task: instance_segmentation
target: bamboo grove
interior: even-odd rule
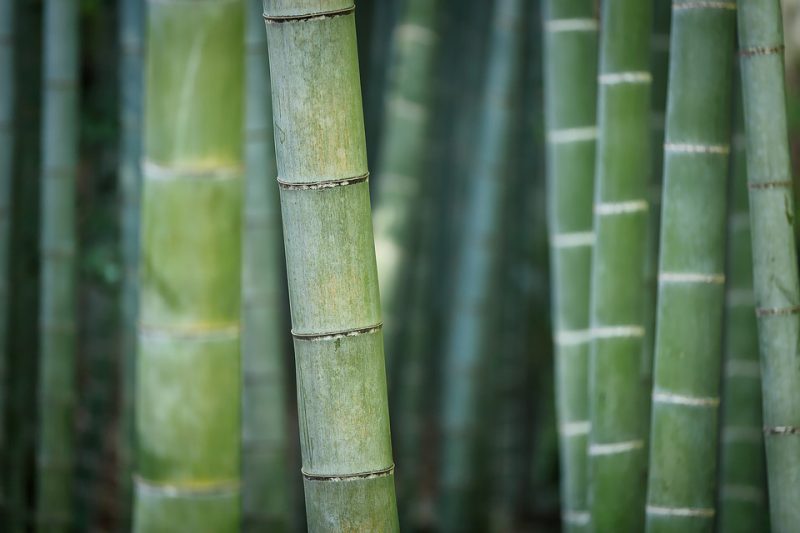
[[[800,302],[795,201],[800,128],[800,0],[115,0],[0,0],[0,532],[260,533],[265,532],[645,532],[796,533],[800,528]]]

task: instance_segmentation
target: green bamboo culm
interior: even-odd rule
[[[14,126],[14,79],[14,16],[14,0],[0,0],[0,235],[0,472],[6,472],[6,463],[8,455],[8,443],[6,433],[7,410],[10,398],[9,391],[9,366],[7,346],[9,284],[11,244],[11,199],[13,178]],[[5,476],[0,476],[0,519],[6,516]]]
[[[379,151],[377,189],[373,219],[382,308],[385,321],[385,339],[391,389],[403,387],[397,378],[403,374],[400,368],[405,360],[402,342],[407,336],[412,276],[415,255],[418,251],[421,228],[418,211],[429,161],[431,105],[435,78],[434,74],[439,40],[437,34],[441,0],[410,0],[404,4],[400,22],[393,31],[393,66],[391,70]]]
[[[740,91],[734,91],[734,131],[731,161],[731,181],[728,194],[729,208],[727,227],[727,249],[725,315],[721,417],[721,428],[718,495],[719,516],[718,528],[721,533],[747,533],[757,531],[767,531],[766,472],[762,426],[762,402],[757,327],[753,295],[753,270],[750,228],[742,101]]]
[[[272,85],[273,116],[296,365],[300,434],[308,527],[310,531],[398,531],[380,304],[369,198],[366,149],[352,0],[266,0],[264,4]]]
[[[276,173],[270,93],[269,67],[261,0],[247,0],[245,12],[245,107],[245,162],[246,172],[243,237],[242,306],[242,364],[243,374],[242,423],[243,531],[248,532],[288,532],[291,513],[288,461],[289,444],[287,431],[284,356],[285,337],[282,247],[278,193],[274,180]]]
[[[240,0],[151,0],[147,6],[146,80],[142,207],[139,347],[137,365],[136,423],[138,447],[133,531],[144,533],[180,530],[215,533],[240,531],[240,360],[239,356],[243,146],[244,49],[243,4]]]
[[[513,118],[510,105],[521,75],[523,2],[519,0],[499,0],[494,6],[479,124],[479,141],[469,182],[455,279],[451,322],[445,343],[443,368],[441,480],[441,522],[443,531],[479,531],[486,528],[487,512],[485,486],[488,482],[486,471],[484,422],[488,422],[487,401],[490,381],[486,378],[495,339],[492,332],[499,316],[498,277],[503,208],[505,195],[508,148],[513,138]]]
[[[551,304],[553,309],[553,336],[556,349],[555,372],[560,453],[562,521],[565,531],[589,531],[587,447],[589,430],[588,372],[590,340],[589,330],[589,306],[592,250],[594,243],[592,204],[593,200],[595,153],[597,134],[596,122],[598,27],[594,0],[548,0],[544,5],[546,127],[547,131],[547,178],[548,210],[553,284]]]
[[[657,325],[652,406],[650,471],[648,480],[647,529],[650,533],[673,531],[711,531],[714,526],[719,393],[724,295],[724,274],[727,182],[731,123],[731,90],[736,3],[732,2],[699,2],[691,0],[673,2],[669,81],[664,152],[664,187],[661,223]]]
[[[794,234],[795,209],[787,130],[781,9],[779,0],[751,0],[740,3],[738,17],[739,45],[747,145],[747,164],[751,225],[755,302],[758,326],[763,392],[763,419],[766,447],[770,513],[772,532],[787,533],[800,530],[800,389],[800,367],[797,363],[800,328],[800,292],[798,288],[797,255]]]
[[[643,529],[646,457],[647,411],[646,405],[647,390],[641,376],[645,333],[644,308],[646,249],[649,205],[647,200],[650,166],[650,46],[653,2],[637,0],[609,0],[602,5],[599,71],[598,119],[598,137],[595,172],[594,213],[595,246],[592,261],[590,320],[591,349],[589,367],[590,434],[589,441],[589,495],[592,530],[598,532],[639,532]]]
[[[132,502],[132,482],[134,451],[134,405],[136,345],[136,332],[138,312],[138,286],[139,220],[141,179],[140,164],[142,149],[143,48],[144,4],[141,0],[119,0],[119,47],[120,51],[119,84],[120,95],[119,118],[120,130],[118,171],[120,202],[121,254],[123,267],[122,292],[120,300],[122,321],[121,330],[120,394],[121,400],[118,440],[120,493],[119,531],[129,531]]]
[[[75,189],[78,148],[77,123],[78,101],[77,87],[78,67],[78,0],[47,0],[44,7],[44,44],[41,191],[41,225],[40,244],[42,281],[39,317],[41,348],[39,372],[39,420],[37,464],[37,530],[50,532],[70,531],[73,526],[72,503],[75,438],[73,423],[75,399],[76,285],[76,263]]]

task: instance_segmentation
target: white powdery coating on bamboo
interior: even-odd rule
[[[589,126],[585,127],[581,127],[558,129],[549,131],[547,137],[548,142],[552,144],[563,144],[594,141],[598,139],[598,128],[595,126]]]
[[[578,421],[568,422],[560,425],[559,430],[562,436],[567,437],[581,436],[588,435],[591,427],[590,421],[586,420],[584,421]]]
[[[677,507],[670,507],[647,505],[646,510],[648,515],[671,517],[702,518],[713,518],[715,515],[715,508],[699,508]]]
[[[556,332],[555,337],[555,344],[562,346],[571,346],[590,343],[592,339],[592,331],[588,329],[586,330],[561,330]]]
[[[594,232],[576,232],[574,233],[564,233],[553,235],[551,242],[551,246],[555,248],[568,248],[592,246],[594,245],[596,240]]]
[[[415,120],[420,121],[425,119],[428,115],[428,111],[425,106],[402,97],[394,96],[389,99],[387,104],[396,114]]]
[[[601,85],[609,86],[609,85],[632,84],[648,84],[652,82],[652,77],[649,71],[630,71],[628,72],[607,73],[599,75],[598,80]]]
[[[576,18],[572,19],[561,19],[546,21],[545,28],[547,32],[555,33],[562,32],[584,32],[597,31],[599,26],[597,19],[587,18]]]
[[[720,399],[717,397],[699,397],[679,394],[663,391],[655,390],[652,396],[654,402],[675,405],[694,407],[717,407],[720,403]]]
[[[701,1],[677,2],[673,3],[673,10],[704,9],[736,10],[736,4],[732,2],[708,1]]]
[[[146,159],[142,159],[141,164],[143,178],[149,180],[205,179],[221,180],[238,179],[242,177],[244,169],[239,166],[217,167],[204,168],[202,167],[191,167],[169,166],[161,165],[151,160]]]
[[[722,440],[725,444],[744,442],[756,444],[761,442],[763,438],[763,433],[760,427],[727,426],[722,428]]]
[[[400,40],[406,40],[428,45],[432,44],[437,38],[437,34],[429,28],[416,24],[405,23],[398,26],[395,31],[395,37]]]
[[[596,327],[591,329],[592,339],[598,339],[623,338],[643,338],[645,334],[645,331],[644,327],[636,325],[627,325],[623,326],[612,326]]]
[[[761,375],[759,362],[756,360],[728,359],[725,364],[725,373],[727,377],[746,378],[760,378]]]
[[[726,484],[721,486],[721,496],[724,499],[757,504],[763,503],[765,498],[763,489],[755,486],[736,484]]]
[[[677,154],[705,154],[728,155],[730,154],[730,145],[713,145],[690,143],[664,143],[664,150],[666,153]]]
[[[605,216],[627,214],[643,212],[647,211],[649,207],[647,200],[631,200],[633,201],[611,202],[603,202],[594,205],[594,214],[601,216]]]
[[[725,275],[720,273],[718,274],[711,274],[692,272],[660,272],[658,278],[661,283],[694,283],[717,284],[721,285],[725,283]]]
[[[590,522],[590,513],[587,511],[576,511],[567,511],[562,514],[562,520],[565,524],[578,525],[588,525]]]
[[[644,440],[633,440],[631,441],[624,441],[615,443],[599,444],[590,444],[588,452],[589,456],[599,456],[619,454],[643,449],[644,445]]]

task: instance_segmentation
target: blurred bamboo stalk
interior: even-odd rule
[[[42,281],[39,325],[41,344],[39,375],[39,437],[37,459],[37,530],[45,532],[70,531],[74,525],[72,498],[75,441],[74,424],[74,409],[76,401],[75,372],[76,315],[76,235],[75,198],[78,146],[78,0],[49,0],[45,2],[44,23],[44,46],[41,193],[41,235]]]
[[[553,337],[555,346],[555,378],[560,448],[562,520],[565,532],[589,531],[587,442],[589,433],[588,371],[590,342],[589,329],[589,307],[592,249],[594,242],[592,207],[594,184],[595,147],[597,138],[596,115],[598,35],[594,0],[549,0],[542,4],[545,10],[544,25],[545,99],[546,103],[548,208],[552,286]]]
[[[289,4],[281,0],[265,0],[276,147],[296,363],[301,445],[309,531],[399,531],[395,495],[379,293],[369,199],[368,174],[353,5],[351,0],[324,1],[306,0]]]
[[[240,0],[151,0],[148,4],[146,56],[145,131],[142,198],[140,312],[136,418],[138,444],[134,532],[171,531],[177,522],[184,531],[219,533],[240,531],[240,413],[241,409],[240,326],[242,191],[243,184],[244,6]]]
[[[493,315],[498,306],[497,291],[498,248],[501,235],[502,210],[507,178],[504,174],[508,146],[512,136],[511,96],[521,74],[523,3],[519,0],[498,0],[494,9],[480,122],[478,149],[472,169],[458,258],[450,327],[444,353],[442,430],[443,434],[441,476],[441,526],[443,531],[481,530],[487,518],[482,496],[485,489],[485,459],[481,456],[486,444],[481,429],[488,413],[484,408],[489,383],[485,375],[494,338],[492,325],[497,323]]]
[[[664,188],[661,220],[658,313],[652,404],[651,451],[647,507],[647,532],[711,531],[714,526],[720,371],[725,279],[724,271],[727,184],[731,129],[731,90],[736,3],[680,1],[673,3],[667,118],[664,151]]]
[[[739,81],[734,79],[734,130],[731,161],[731,177],[728,194],[729,208],[727,227],[727,253],[722,398],[718,499],[719,513],[718,526],[720,533],[745,533],[768,530],[767,519],[766,469],[762,428],[762,402],[757,327],[753,295],[753,262],[749,214],[743,109]]]
[[[594,254],[592,260],[590,323],[591,350],[589,368],[590,393],[589,496],[591,511],[591,530],[597,532],[639,532],[643,529],[645,480],[647,460],[647,389],[642,379],[642,359],[646,326],[644,322],[645,288],[644,270],[647,258],[648,192],[650,165],[650,94],[651,90],[650,51],[653,2],[637,0],[610,0],[602,4],[599,72],[598,131],[594,201]],[[585,341],[587,334],[578,332],[565,339]]]
[[[276,175],[267,44],[261,0],[247,0],[245,12],[245,107],[245,165],[246,171],[243,236],[242,311],[243,324],[242,341],[243,384],[242,419],[243,530],[248,533],[289,531],[291,516],[288,451],[289,447],[284,360],[284,320],[283,265],[278,189],[274,181]]]
[[[768,473],[771,526],[773,532],[788,533],[800,529],[800,390],[800,367],[797,362],[800,331],[800,290],[798,286],[797,254],[794,233],[795,208],[787,127],[785,81],[783,57],[784,46],[780,4],[779,0],[750,0],[738,3],[739,45],[747,145],[747,169],[750,203],[755,302],[758,327],[764,401],[764,427]]]

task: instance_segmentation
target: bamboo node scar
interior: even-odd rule
[[[732,2],[708,1],[691,1],[689,2],[673,2],[673,9],[678,10],[701,9],[710,9],[733,10],[737,10],[736,3]]]
[[[800,427],[794,426],[765,426],[763,429],[765,435],[771,436],[792,435],[800,435]]]
[[[677,394],[669,392],[655,390],[652,396],[654,403],[661,403],[693,407],[710,407],[714,408],[719,406],[721,400],[717,397],[700,397]]]
[[[757,182],[749,182],[747,187],[751,190],[764,190],[784,188],[789,188],[793,187],[793,182],[787,180],[785,181],[779,181]]]
[[[590,522],[590,513],[587,511],[577,511],[573,510],[571,511],[567,511],[562,514],[562,520],[566,523],[577,525],[588,525]]]
[[[586,435],[589,433],[591,426],[590,421],[583,420],[579,421],[567,422],[560,425],[559,430],[562,436],[567,437],[581,436]]]
[[[575,232],[573,233],[565,233],[557,234],[552,237],[551,246],[555,248],[568,248],[592,246],[595,244],[595,236],[594,232]]]
[[[598,138],[598,127],[594,126],[570,128],[552,130],[548,132],[547,137],[548,142],[552,144],[561,144],[594,141]]]
[[[588,454],[591,456],[596,456],[611,455],[630,452],[636,450],[640,450],[644,448],[644,444],[643,440],[633,440],[629,441],[624,441],[620,442],[603,444],[591,443],[588,450]]]
[[[757,46],[740,49],[738,53],[742,57],[748,57],[770,55],[779,54],[783,53],[785,49],[784,45],[780,44],[781,45],[767,46]]]
[[[597,203],[594,207],[594,213],[599,216],[603,216],[629,214],[648,211],[648,202],[645,200],[630,200],[632,201],[610,202],[605,202]]]
[[[780,316],[784,316],[796,314],[800,313],[800,306],[791,306],[789,307],[765,308],[761,307],[756,309],[756,316],[759,317]]]
[[[368,172],[362,175],[353,177],[336,179],[324,180],[314,182],[298,183],[287,182],[278,177],[277,180],[280,188],[284,190],[323,190],[343,186],[357,184],[368,181],[369,174]]]
[[[692,518],[713,518],[715,515],[715,508],[700,508],[678,507],[672,507],[648,505],[647,504],[646,511],[648,515],[661,516],[672,516]]]
[[[652,77],[649,71],[629,71],[628,72],[606,73],[599,75],[598,80],[601,85],[637,84],[648,84],[652,82]]]
[[[239,479],[233,479],[213,481],[173,483],[163,483],[145,479],[138,475],[133,475],[134,481],[138,489],[142,491],[167,497],[196,498],[234,497],[239,495],[241,483]]]
[[[588,329],[584,330],[562,330],[557,332],[555,336],[555,343],[560,346],[565,346],[585,344],[591,342],[592,338],[592,331]]]
[[[293,337],[298,340],[321,341],[335,340],[347,337],[351,337],[378,332],[382,329],[383,325],[382,322],[370,326],[350,329],[333,332],[319,333],[300,333],[293,331],[292,332]]]
[[[692,272],[660,272],[658,278],[660,283],[700,283],[720,285],[725,284],[725,275],[720,273],[712,274]]]
[[[596,19],[588,18],[575,18],[571,19],[559,19],[547,21],[545,28],[547,32],[555,33],[564,32],[593,32],[598,30],[598,22]]]
[[[302,474],[306,480],[312,481],[335,482],[342,482],[366,479],[372,479],[392,475],[394,470],[394,464],[391,464],[388,468],[365,472],[349,474],[333,474],[329,475],[321,474],[314,474],[306,472],[301,469]]]
[[[593,339],[629,338],[642,338],[645,334],[645,330],[643,327],[636,325],[624,325],[620,326],[611,326],[595,327],[591,329],[591,334]]]
[[[273,23],[271,24],[301,21],[307,21],[315,19],[333,18],[334,17],[347,15],[352,13],[356,10],[354,5],[348,7],[336,10],[322,11],[302,14],[290,15],[270,15],[264,12],[263,17],[267,23]]]
[[[730,152],[730,145],[724,144],[719,145],[691,143],[664,143],[664,151],[671,153],[694,154],[707,154],[728,155]]]

